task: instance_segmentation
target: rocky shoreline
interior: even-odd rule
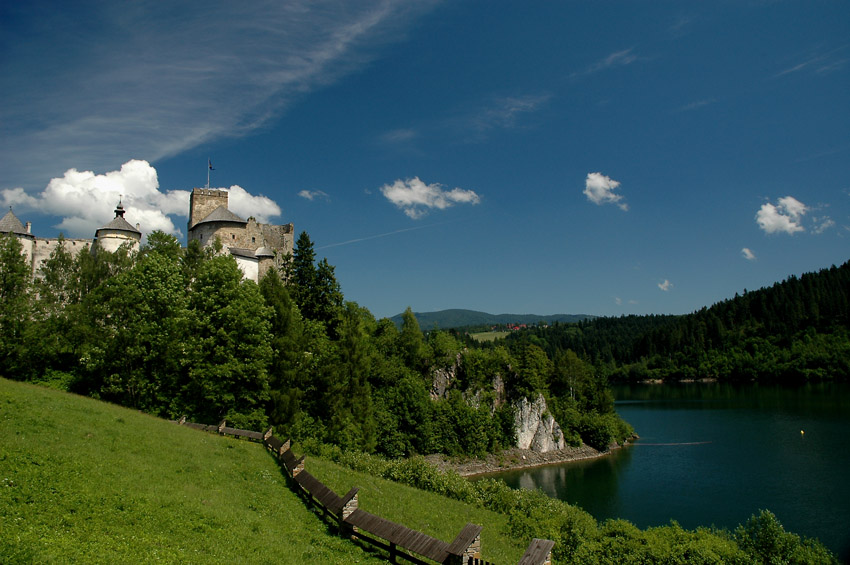
[[[617,444],[613,444],[605,451],[599,451],[589,446],[583,444],[579,447],[572,447],[540,453],[527,449],[512,448],[504,450],[498,454],[491,454],[482,459],[453,458],[438,454],[426,456],[427,461],[442,470],[452,470],[463,476],[474,476],[500,472],[595,458],[610,454],[612,450],[623,447]]]

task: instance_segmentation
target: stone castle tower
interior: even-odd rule
[[[258,282],[272,266],[281,270],[286,256],[292,253],[294,244],[294,224],[277,225],[258,223],[252,216],[246,220],[239,217],[228,209],[228,192],[222,190],[195,188],[190,195],[190,205],[187,237],[189,242],[196,240],[204,247],[212,246],[217,239],[224,249],[235,258],[245,277]]]

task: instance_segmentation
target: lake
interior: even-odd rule
[[[797,387],[708,383],[689,383],[676,385],[635,385],[614,387],[617,412],[634,427],[641,439],[632,445],[598,459],[496,474],[514,488],[540,488],[546,493],[584,508],[598,520],[616,517],[627,519],[642,528],[667,524],[672,518],[688,529],[713,525],[732,530],[762,508],[772,511],[788,531],[819,539],[847,563],[850,558],[850,384],[813,384]]]

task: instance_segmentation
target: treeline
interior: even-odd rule
[[[533,328],[506,339],[510,341],[535,343],[551,356],[567,350],[574,352],[582,359],[604,368],[612,379],[632,380],[655,379],[674,380],[711,377],[727,380],[748,380],[794,382],[813,380],[847,379],[850,370],[850,262],[817,272],[791,277],[770,287],[737,295],[733,298],[684,316],[629,316],[617,318],[603,318],[572,324],[556,324],[548,328]]]
[[[455,334],[437,331],[424,335],[409,308],[399,329],[390,319],[376,320],[367,309],[345,299],[328,260],[317,261],[310,237],[302,232],[282,274],[272,270],[257,283],[244,279],[234,259],[217,248],[203,249],[194,241],[184,250],[174,237],[154,231],[140,252],[84,250],[74,257],[60,244],[33,280],[16,238],[0,235],[0,376],[38,382],[171,418],[184,414],[198,422],[217,422],[224,418],[239,428],[260,429],[270,424],[284,434],[392,457],[432,453],[480,455],[514,445],[514,401],[545,395],[571,443],[585,442],[604,449],[612,441],[625,439],[632,430],[616,416],[605,379],[592,374],[563,376],[542,349],[533,345],[470,351]],[[447,387],[431,390],[440,374]]]

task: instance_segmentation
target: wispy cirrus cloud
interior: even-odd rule
[[[571,78],[576,78],[585,75],[590,75],[613,68],[627,66],[639,61],[640,57],[635,53],[634,48],[629,48],[613,52],[592,64],[583,71],[572,73]]]
[[[431,184],[426,184],[417,177],[405,180],[397,180],[393,183],[382,186],[380,190],[385,198],[404,211],[407,216],[413,219],[419,219],[433,209],[445,209],[458,204],[468,204],[475,205],[480,203],[480,196],[473,191],[456,188],[446,191],[443,185],[437,183]]]
[[[817,49],[804,56],[803,60],[783,69],[775,74],[773,78],[776,78],[800,72],[808,72],[817,75],[824,75],[844,69],[850,60],[848,53],[850,50],[850,44],[845,44],[838,47],[825,51],[821,49]]]
[[[480,112],[471,118],[473,127],[480,132],[498,128],[509,129],[517,126],[521,117],[534,112],[550,100],[551,94],[525,94],[527,95],[500,97],[495,99]]]
[[[151,161],[172,156],[214,139],[246,135],[283,113],[295,99],[366,65],[374,58],[377,47],[398,38],[412,19],[435,4],[429,0],[418,2],[391,0],[367,4],[332,0],[248,3],[211,1],[200,10],[194,3],[177,1],[167,5],[149,0],[126,5],[97,0],[84,4],[39,6],[38,0],[0,22],[0,34],[4,39],[4,55],[0,60],[0,76],[15,76],[15,83],[5,87],[0,106],[0,149],[5,165],[3,185],[31,190],[72,167],[105,171],[133,156]],[[86,33],[67,22],[86,21]]]
[[[699,109],[710,105],[715,103],[717,99],[711,98],[706,98],[689,103],[676,109],[675,112],[685,112]]]

